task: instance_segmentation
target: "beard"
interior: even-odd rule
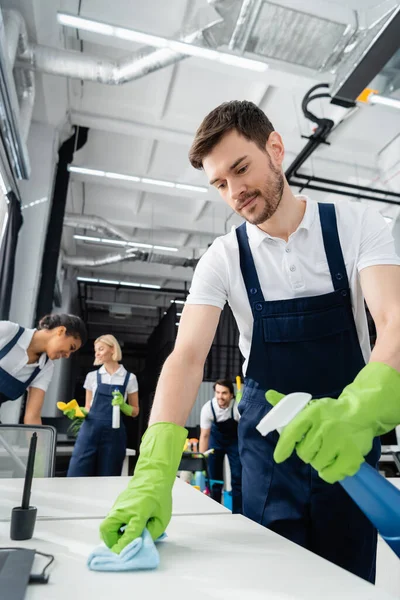
[[[274,166],[268,154],[270,172],[266,178],[266,182],[261,189],[255,189],[250,192],[247,192],[245,196],[242,196],[241,201],[243,203],[249,198],[256,196],[257,200],[256,204],[237,212],[250,223],[256,225],[260,225],[272,217],[278,208],[282,198],[284,187],[284,177],[282,171]]]

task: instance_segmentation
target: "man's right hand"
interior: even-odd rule
[[[172,423],[159,422],[150,426],[143,437],[140,449],[140,456],[136,466],[135,473],[126,490],[120,494],[110,512],[100,526],[100,535],[107,546],[114,552],[118,554],[131,542],[142,535],[146,527],[155,541],[165,530],[171,518],[172,510],[172,491],[182,454],[182,449],[188,433],[184,428]]]

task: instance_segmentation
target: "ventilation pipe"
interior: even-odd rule
[[[146,251],[142,251],[136,248],[130,248],[124,253],[119,253],[95,259],[80,257],[65,256],[63,259],[64,265],[71,266],[94,267],[127,260],[132,260],[173,265],[171,266],[195,267],[199,259],[190,259],[168,255],[158,254]],[[131,243],[135,242],[134,238],[127,234],[121,229],[108,221],[96,215],[80,215],[71,213],[67,213],[64,218],[64,226],[84,229],[114,236],[119,239]]]
[[[187,58],[187,55],[167,48],[158,49],[144,56],[139,57],[135,56],[119,61],[114,61],[86,54],[76,51],[60,49],[32,44],[28,44],[24,51],[18,54],[17,59],[19,65],[26,69],[31,69],[54,75],[63,76],[112,85],[120,85],[143,77],[153,72]],[[205,41],[204,36],[208,30],[213,28],[218,20],[200,29],[182,37],[181,41],[191,44]]]
[[[110,254],[99,258],[80,257],[64,255],[62,261],[65,266],[78,267],[97,267],[122,262],[127,260],[163,264],[178,267],[191,268],[195,267],[199,259],[193,259],[160,254],[133,249],[130,249],[123,253]]]
[[[89,230],[108,234],[127,242],[134,242],[135,240],[121,229],[108,221],[96,215],[80,215],[72,213],[66,213],[64,220],[64,226],[76,228],[83,228]]]
[[[67,266],[76,267],[98,267],[120,262],[128,260],[133,260],[137,259],[135,250],[131,249],[124,254],[112,254],[101,257],[102,258],[93,259],[85,257],[81,257],[69,256],[65,255],[62,259],[63,265]]]

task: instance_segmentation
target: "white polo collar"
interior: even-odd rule
[[[126,369],[122,366],[124,365],[120,365],[118,369],[111,375],[111,377],[117,375],[117,374],[122,375],[124,374],[125,370]],[[106,374],[110,376],[110,375],[107,371],[104,365],[102,365],[99,370],[100,374]]]
[[[24,351],[26,356],[26,363],[28,364],[29,357],[28,356],[27,349],[31,341],[33,336],[36,331],[36,329],[25,328],[17,343]],[[39,358],[35,363],[29,363],[29,367],[37,367],[38,365],[41,370],[45,366],[47,359],[46,353],[42,353]]]
[[[304,215],[295,233],[301,229],[309,230],[311,227],[315,219],[317,208],[317,203],[311,200],[307,196],[301,195],[297,195],[296,198],[306,201],[306,207]],[[269,239],[273,240],[278,239],[261,230],[257,225],[255,225],[246,222],[246,231],[252,247],[258,248],[265,239]]]

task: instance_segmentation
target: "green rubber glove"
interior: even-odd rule
[[[373,438],[393,429],[400,421],[400,372],[383,363],[373,362],[364,367],[353,382],[345,388],[338,399],[324,398],[310,402],[283,430],[274,453],[274,458],[277,463],[283,462],[291,455],[294,449],[303,461],[310,464],[317,470],[320,477],[330,484],[355,474],[364,460],[364,456],[372,449]],[[283,395],[271,390],[266,393],[266,399],[276,404]]]
[[[150,426],[143,437],[140,449],[140,456],[136,466],[134,475],[127,487],[118,497],[110,512],[100,526],[100,534],[105,544],[118,554],[133,540],[142,535],[143,530],[147,527],[153,539],[157,539],[165,530],[171,518],[172,510],[172,490],[181,458],[184,445],[188,432],[184,428],[172,423],[157,423]],[[122,535],[120,531],[122,526],[126,526]]]
[[[125,402],[125,400],[123,396],[120,391],[116,390],[112,392],[113,399],[112,400],[112,405],[116,407],[116,405],[120,407],[121,412],[128,416],[132,416],[133,411],[133,407]]]

